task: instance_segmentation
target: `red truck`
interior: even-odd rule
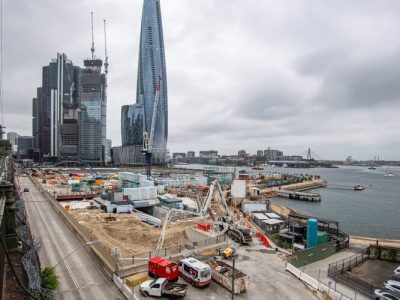
[[[168,260],[164,259],[160,257],[154,257],[149,260],[148,265],[148,272],[150,277],[160,277],[165,278],[169,281],[174,281],[178,280],[179,272],[178,265]]]

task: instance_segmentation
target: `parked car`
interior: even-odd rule
[[[24,188],[24,192],[29,192],[29,188]]]
[[[394,270],[394,274],[396,275],[400,275],[400,266],[399,266]]]
[[[145,297],[149,296],[162,297],[162,296],[173,299],[178,298],[182,298],[186,295],[188,288],[188,284],[175,283],[171,283],[165,278],[159,278],[150,280],[143,282],[140,286],[139,290]]]
[[[374,292],[376,296],[376,300],[380,299],[383,300],[400,300],[400,293],[394,292],[390,290],[384,289],[376,289]]]
[[[384,283],[384,287],[388,289],[393,291],[398,292],[400,293],[400,282],[392,280],[388,280],[388,281]]]
[[[392,278],[392,280],[397,281],[399,281],[400,283],[400,274],[396,275],[395,274]]]

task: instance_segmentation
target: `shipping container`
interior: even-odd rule
[[[148,268],[149,276],[152,277],[160,277],[165,278],[170,281],[176,281],[178,278],[179,274],[178,265],[160,257],[154,257],[149,260],[148,264]]]

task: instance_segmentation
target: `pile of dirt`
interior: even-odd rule
[[[156,228],[143,222],[133,214],[113,214],[105,213],[99,210],[76,209],[69,211],[78,222],[93,234],[104,246],[111,254],[115,248],[119,248],[121,256],[130,256],[150,251],[156,249],[161,230],[160,228]],[[185,243],[189,240],[185,232],[185,228],[193,225],[193,222],[187,222],[177,225],[169,225],[164,243],[164,247],[168,247],[180,245]],[[106,222],[104,219],[110,215],[115,217],[117,221]]]

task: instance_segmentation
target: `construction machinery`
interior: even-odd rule
[[[154,138],[154,134],[156,123],[158,109],[159,103],[160,93],[162,80],[161,76],[158,76],[158,84],[157,82],[156,87],[155,100],[153,106],[152,120],[151,121],[150,132],[144,132],[143,135],[143,140],[144,146],[142,152],[145,156],[146,164],[146,174],[149,178],[151,177],[152,157],[153,146]]]
[[[232,218],[227,204],[224,197],[220,186],[217,180],[214,180],[210,186],[206,197],[203,201],[201,197],[197,198],[198,212],[191,212],[180,209],[173,208],[169,209],[164,220],[156,251],[156,255],[159,256],[159,255],[164,243],[166,232],[171,216],[171,215],[179,213],[189,213],[196,216],[203,217],[209,216],[213,221],[213,227],[219,229],[219,235],[227,234],[234,241],[241,244],[249,244],[252,242],[252,238],[250,234],[250,229],[239,225],[234,222]],[[212,201],[216,195],[220,197],[219,201]]]
[[[226,259],[233,257],[233,256],[236,252],[236,249],[231,247],[229,247],[227,248],[221,252],[221,255]]]
[[[81,162],[81,166],[85,168],[85,169],[89,169],[93,175],[94,175],[96,180],[102,179],[102,177],[100,173],[95,170],[92,166],[85,162]]]

